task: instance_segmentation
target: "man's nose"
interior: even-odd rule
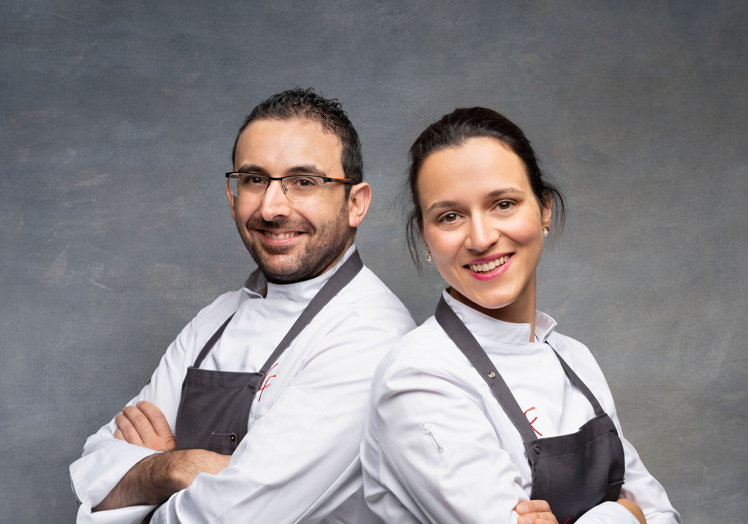
[[[271,221],[275,218],[289,216],[291,210],[290,203],[282,187],[281,181],[277,180],[271,180],[262,198],[260,211],[262,218],[266,221]]]
[[[465,246],[470,250],[480,252],[486,251],[488,249],[498,241],[501,235],[496,225],[484,217],[472,217],[468,234],[465,240]]]

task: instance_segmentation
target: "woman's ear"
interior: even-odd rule
[[[428,253],[429,251],[430,253],[430,249],[427,241],[425,235],[423,228],[421,228],[420,235],[424,246]]]
[[[550,228],[552,220],[552,215],[553,199],[549,194],[541,205],[541,221],[542,227]]]

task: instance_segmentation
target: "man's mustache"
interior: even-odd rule
[[[269,221],[264,220],[259,216],[253,216],[248,219],[247,228],[261,230],[265,229],[272,230],[284,230],[299,231],[307,233],[312,233],[316,230],[309,221],[301,219],[280,219]]]

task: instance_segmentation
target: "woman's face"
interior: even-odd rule
[[[550,226],[551,208],[542,209],[532,191],[524,164],[517,155],[496,140],[489,138],[472,139],[462,146],[445,149],[432,154],[423,163],[418,176],[418,187],[423,218],[422,238],[440,274],[452,288],[452,295],[459,300],[491,316],[514,322],[531,322],[535,312],[535,277],[544,242],[543,227]]]

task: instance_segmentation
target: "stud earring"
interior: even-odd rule
[[[431,262],[432,260],[432,255],[430,251],[428,251],[427,256],[427,261]]]
[[[548,237],[549,235],[549,228],[547,227],[543,227],[543,233],[544,237]]]

